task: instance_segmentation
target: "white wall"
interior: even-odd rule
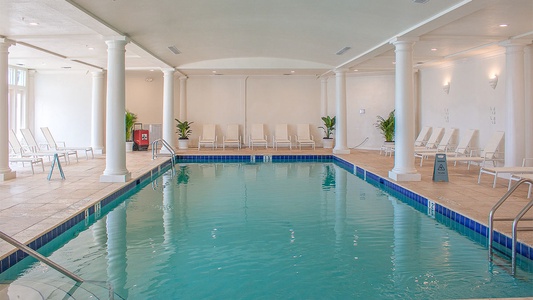
[[[217,131],[220,142],[228,124],[235,123],[240,124],[241,135],[247,139],[251,124],[260,123],[265,124],[265,129],[270,145],[276,123],[289,123],[289,134],[293,136],[296,132],[296,123],[310,123],[311,133],[318,139],[322,138],[318,128],[321,124],[320,115],[320,81],[313,76],[191,76],[187,81],[187,112],[188,120],[195,122],[193,126],[192,143],[196,144],[202,129],[202,124],[213,123],[218,124]]]
[[[227,124],[236,123],[241,124],[241,134],[245,134],[248,127],[254,123],[265,123],[270,140],[276,124],[288,122],[290,134],[294,136],[297,123],[309,123],[319,145],[323,134],[321,128],[321,80],[311,76],[223,76],[191,76],[187,81],[187,119],[194,122],[192,139],[195,146],[203,124],[214,123],[218,125],[217,133],[221,142]],[[479,129],[480,134],[475,146],[482,147],[494,131],[505,131],[505,54],[501,52],[489,57],[481,57],[459,60],[445,65],[420,68],[417,78],[420,117],[417,129],[423,126],[444,127],[454,127],[459,129],[459,138],[463,129]],[[45,141],[38,128],[48,125],[57,139],[67,141],[70,146],[88,145],[90,138],[91,91],[92,79],[90,74],[62,73],[37,73],[35,77],[35,102],[36,112],[34,133],[40,141]],[[347,74],[346,80],[347,94],[347,145],[352,148],[369,139],[358,147],[364,149],[377,149],[384,142],[381,134],[374,126],[377,115],[386,116],[394,107],[394,74],[364,76],[357,74]],[[163,74],[159,71],[127,71],[126,76],[126,108],[138,115],[143,124],[162,123]],[[327,80],[327,114],[334,117],[336,99],[335,76]],[[176,76],[174,82],[175,116],[179,115],[179,80]],[[494,90],[488,85],[488,78],[493,74],[499,74],[498,86]],[[445,94],[442,87],[446,81],[450,81],[450,94]],[[365,114],[360,114],[361,109],[365,110]]]
[[[453,62],[445,66],[420,69],[421,125],[448,128],[453,127],[459,129],[459,139],[464,129],[479,129],[479,136],[474,143],[476,148],[483,148],[490,136],[496,131],[505,131],[505,56],[502,52],[494,56],[483,58],[472,58]],[[498,74],[499,79],[496,90],[489,86],[489,77],[493,74]],[[443,91],[443,83],[450,81],[449,95]]]
[[[37,72],[35,75],[35,127],[31,129],[36,139],[40,143],[46,142],[40,128],[48,126],[56,141],[65,141],[68,146],[87,146],[90,144],[91,132],[91,110],[92,76],[90,73],[45,73]]]

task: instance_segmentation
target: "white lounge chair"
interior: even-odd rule
[[[214,124],[204,124],[203,127],[202,134],[199,138],[198,146],[198,150],[200,150],[201,145],[211,146],[213,150],[218,147],[217,146],[216,125]]]
[[[56,142],[51,133],[48,127],[41,127],[41,130],[47,142],[49,150],[52,149],[52,150],[67,151],[85,151],[86,159],[88,159],[89,158],[88,153],[90,152],[93,159],[94,157],[94,153],[92,147],[89,146],[85,147],[66,147],[66,143],[64,142]],[[60,143],[64,145],[60,146],[57,144]]]
[[[226,133],[227,134],[223,136],[223,150],[225,150],[225,148],[226,144],[233,145],[237,145],[238,149],[242,148],[241,147],[241,137],[239,133],[239,125],[237,124],[229,124],[227,127]]]
[[[503,161],[502,154],[503,156],[503,152],[498,152],[499,145],[502,141],[504,136],[504,132],[498,131],[493,134],[487,143],[484,149],[480,151],[475,149],[470,150],[469,156],[464,156],[448,157],[447,160],[449,162],[454,162],[455,165],[458,162],[464,162],[468,164],[468,168],[469,170],[472,163],[476,163],[484,167],[486,166],[486,162],[492,162],[494,167],[496,165],[496,161]],[[473,154],[477,151],[479,153],[477,156]]]
[[[509,179],[509,189],[513,180],[519,180],[520,178],[524,178],[523,174],[533,174],[533,167],[526,166],[528,161],[533,159],[529,158],[523,158],[522,166],[510,167],[484,167],[486,166],[481,167],[478,177],[478,184],[480,183],[482,174],[486,174],[494,176],[493,183],[493,189],[496,185],[497,179],[499,175],[504,174],[510,174],[511,176]]]
[[[458,129],[452,128],[448,129],[446,129],[436,148],[426,148],[419,150],[415,151],[415,154],[414,154],[416,158],[420,158],[420,166],[422,166],[424,158],[425,157],[429,156],[431,154],[439,153],[447,151],[451,145],[452,139],[455,135]],[[415,147],[415,149],[419,149],[421,148]]]
[[[424,126],[421,130],[416,140],[415,141],[415,147],[420,147],[425,146],[428,140],[429,132],[431,131],[432,127],[428,126]]]
[[[249,146],[253,151],[253,147],[256,145],[262,146],[263,145],[267,148],[268,148],[268,144],[267,137],[264,133],[264,124],[252,124],[251,129],[251,134],[249,138]]]
[[[23,167],[25,163],[29,163],[33,174],[35,173],[34,166],[36,164],[41,164],[42,169],[44,173],[44,164],[42,158],[38,157],[35,157],[30,154],[26,155],[23,151],[23,148],[18,139],[12,130],[9,130],[9,145],[12,152],[9,156],[9,163],[22,163]]]
[[[513,181],[517,181],[521,179],[528,179],[533,180],[533,174],[526,174],[520,173],[522,174],[512,174],[509,180],[509,183],[508,190],[511,188],[512,184]],[[529,186],[528,191],[528,193],[527,197],[530,198],[531,196],[533,186],[531,183],[527,182],[526,182]]]
[[[449,157],[466,156],[469,152],[470,148],[470,144],[474,136],[478,131],[473,129],[469,129],[465,131],[465,132],[454,151],[445,151],[448,150],[440,151],[441,147],[439,144],[439,151],[435,152],[419,152],[424,155],[417,156],[417,153],[414,155],[421,158],[420,166],[422,166],[424,158],[435,157],[437,153],[445,154]]]
[[[421,151],[425,149],[432,149],[437,148],[442,137],[444,130],[444,128],[440,127],[436,127],[438,128],[434,128],[432,132],[430,137],[427,142],[423,147],[415,147],[415,151]]]
[[[275,129],[275,133],[273,137],[273,146],[277,151],[278,145],[288,145],[289,149],[293,150],[292,149],[292,147],[291,138],[288,133],[288,125],[286,124],[277,124]]]
[[[77,151],[63,150],[42,151],[38,144],[30,130],[31,129],[24,128],[20,130],[22,135],[25,142],[28,147],[29,151],[32,154],[36,156],[45,156],[49,158],[56,155],[64,157],[66,163],[70,163],[70,155],[74,155],[76,157],[76,161],[78,161]]]
[[[315,144],[314,137],[310,134],[309,125],[310,124],[298,124],[297,126],[297,130],[296,141],[301,151],[302,146],[312,146],[313,150],[315,149]]]

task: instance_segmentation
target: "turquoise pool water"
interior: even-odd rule
[[[29,268],[20,270],[24,264],[2,275],[4,280],[15,279],[15,283],[26,288],[50,290],[50,299],[63,299],[65,293],[79,300],[90,294],[105,300],[111,289],[115,299],[448,299],[515,297],[533,296],[533,275],[529,264],[522,264],[515,277],[508,275],[508,261],[503,260],[503,266],[487,262],[487,250],[482,238],[468,230],[455,231],[426,213],[423,208],[409,205],[331,163],[294,162],[290,163],[267,163],[187,164],[177,167],[176,173],[167,172],[123,201],[117,201],[110,212],[103,211],[100,219],[76,226],[66,236],[77,235],[74,239],[54,242],[46,246],[41,252],[88,281],[78,286],[55,271],[30,259],[23,261]]]

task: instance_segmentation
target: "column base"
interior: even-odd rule
[[[421,174],[417,173],[404,174],[402,173],[397,173],[394,171],[389,171],[389,178],[390,178],[396,181],[421,181]]]
[[[5,181],[13,179],[17,178],[16,177],[16,171],[11,171],[11,172],[0,174],[0,181]]]
[[[126,182],[130,180],[131,178],[131,174],[129,171],[127,174],[119,175],[105,175],[105,174],[100,176],[100,182]]]
[[[333,149],[333,153],[336,154],[349,154],[351,153],[350,149]]]

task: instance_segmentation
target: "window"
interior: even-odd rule
[[[8,69],[8,119],[9,129],[13,129],[17,134],[21,128],[25,128],[28,126],[27,117],[28,113],[27,108],[27,70],[20,68],[10,66]]]

